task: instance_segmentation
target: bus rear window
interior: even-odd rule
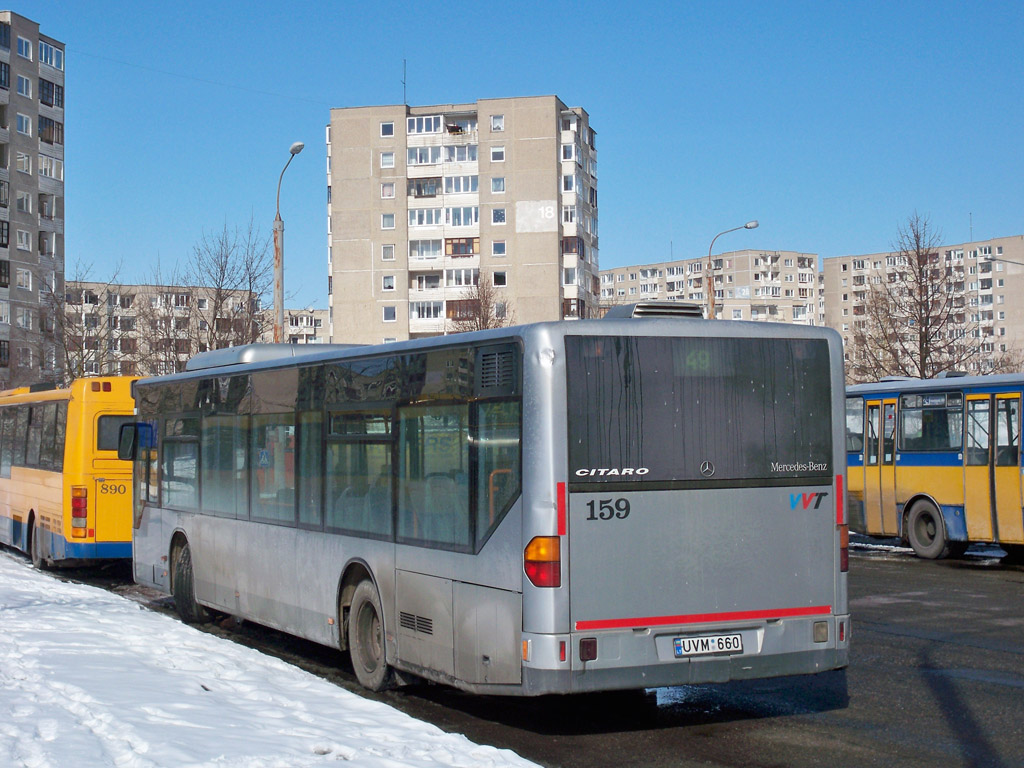
[[[99,416],[97,426],[97,444],[96,449],[100,451],[116,451],[118,447],[119,436],[121,426],[125,424],[132,423],[137,419],[132,415],[125,415],[109,416]]]
[[[830,366],[828,344],[824,339],[776,339],[566,336],[570,477],[574,482],[715,483],[727,482],[760,485],[810,478],[830,479],[833,472]]]

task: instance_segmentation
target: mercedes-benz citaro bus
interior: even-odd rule
[[[118,458],[118,438],[121,425],[134,422],[131,377],[79,378],[63,389],[41,384],[0,391],[0,541],[29,553],[36,568],[84,565],[131,557],[132,527],[131,464]]]
[[[805,326],[658,317],[544,323],[364,347],[319,349],[263,345],[201,353],[182,373],[137,381],[134,388],[139,422],[122,433],[122,456],[135,458],[134,574],[137,582],[171,593],[186,622],[223,612],[349,651],[359,683],[374,691],[418,676],[477,693],[528,695],[639,688],[817,673],[846,667],[849,647],[842,347],[835,331]]]

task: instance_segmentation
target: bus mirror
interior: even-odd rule
[[[118,458],[122,460],[134,461],[137,446],[138,424],[129,423],[121,425],[120,429],[118,445]]]

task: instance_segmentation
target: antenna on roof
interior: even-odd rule
[[[406,59],[403,58],[403,77],[402,81],[403,87],[403,104],[407,106],[408,103],[406,89]]]

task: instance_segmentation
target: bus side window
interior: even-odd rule
[[[1015,466],[1019,464],[1019,398],[1006,398],[997,400],[996,466]]]
[[[521,409],[519,401],[484,402],[478,405],[477,429],[473,443],[477,451],[476,545],[478,549],[501,519],[503,514],[519,494],[521,482],[520,449]]]
[[[859,453],[863,450],[864,440],[864,404],[862,398],[848,398],[846,406],[846,451]]]
[[[971,400],[967,402],[967,431],[966,464],[970,466],[983,466],[989,464],[989,413],[990,405],[988,399],[982,400]]]

